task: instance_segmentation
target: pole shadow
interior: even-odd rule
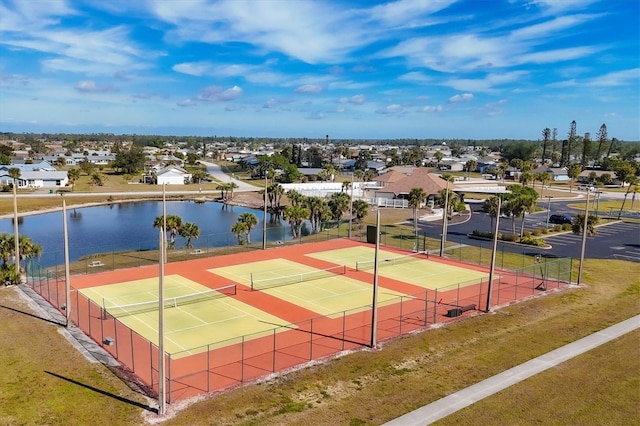
[[[52,319],[49,319],[41,317],[32,313],[23,311],[4,305],[0,305],[0,308],[2,308],[13,311],[14,312],[26,315],[31,317],[37,319],[56,325],[64,326],[67,325],[63,322],[59,322]]]
[[[45,373],[65,381],[72,383],[90,390],[100,394],[137,407],[158,414],[158,409],[148,406],[148,405],[119,396],[80,382],[60,375],[49,371],[45,370]]]

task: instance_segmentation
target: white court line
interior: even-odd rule
[[[200,328],[210,325],[222,323],[235,320],[242,318],[248,317],[250,315],[240,315],[238,316],[237,316],[216,321],[210,322],[206,322],[202,320],[203,324],[198,325],[184,328],[173,331],[170,333],[178,333],[183,332],[189,330]]]

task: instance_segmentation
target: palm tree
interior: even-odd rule
[[[233,191],[239,187],[235,182],[231,182],[227,184],[229,199],[233,199]]]
[[[309,216],[310,212],[307,208],[300,205],[292,205],[285,208],[283,212],[283,218],[288,221],[291,226],[293,238],[298,238],[301,233],[301,226],[305,218]]]
[[[239,221],[234,223],[231,227],[231,232],[233,232],[236,236],[240,245],[244,244],[245,239],[244,238],[244,237],[247,233],[247,227],[246,223]]]
[[[572,225],[572,232],[577,235],[582,234],[584,227],[584,217],[585,217],[584,213],[579,213],[574,217]],[[598,221],[597,217],[593,215],[588,215],[587,228],[587,236],[595,236],[597,232],[596,233],[595,225]]]
[[[197,239],[200,235],[200,231],[198,225],[194,223],[187,222],[183,224],[183,225],[179,231],[179,235],[184,238],[186,238],[186,248],[192,248],[191,241],[193,239]]]
[[[249,245],[250,243],[250,231],[258,224],[258,220],[255,214],[249,212],[241,213],[238,218],[238,222],[244,223],[246,227],[246,240]]]
[[[490,232],[493,233],[494,225],[494,218],[497,218],[499,214],[498,209],[498,202],[499,200],[497,196],[492,196],[485,200],[483,207],[483,211],[490,216],[491,225]]]
[[[8,169],[8,174],[13,180],[13,197],[14,219],[14,252],[15,258],[16,272],[19,276],[20,273],[19,238],[18,222],[17,205],[17,193],[18,179],[22,173],[19,168],[12,167]]]
[[[169,234],[169,246],[173,247],[175,243],[175,237],[180,231],[183,225],[182,218],[176,215],[166,215],[166,227],[165,232]],[[164,220],[163,216],[158,216],[154,219],[153,228],[160,228],[164,226]]]
[[[67,171],[67,175],[69,180],[72,185],[72,191],[74,190],[76,182],[77,182],[80,177],[81,174],[80,169],[74,168]]]
[[[418,222],[417,213],[418,209],[425,200],[427,195],[423,188],[412,188],[409,193],[408,198],[409,205],[413,210],[414,233],[417,241],[418,235]]]
[[[331,218],[334,220],[340,220],[342,216],[349,208],[350,198],[347,193],[343,192],[332,194],[328,202],[329,207],[331,211]]]
[[[291,205],[295,206],[300,205],[304,202],[304,198],[305,198],[302,194],[297,191],[292,189],[287,192],[287,196],[291,204]]]
[[[370,206],[366,201],[359,199],[353,201],[352,209],[356,219],[356,222],[361,225],[363,220],[366,216],[368,212]]]

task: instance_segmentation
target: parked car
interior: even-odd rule
[[[554,214],[549,217],[549,223],[556,224],[571,224],[572,222],[572,218],[570,215],[564,214]]]

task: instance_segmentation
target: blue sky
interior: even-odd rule
[[[84,0],[0,0],[0,131],[88,132],[265,137],[353,138],[358,139],[430,138],[493,139],[509,138],[540,139],[543,128],[557,128],[559,139],[565,138],[574,119],[580,136],[590,132],[593,139],[604,122],[609,136],[624,140],[640,140],[640,3],[634,0],[405,0],[385,2],[362,0],[309,1],[299,0],[254,0]]]

